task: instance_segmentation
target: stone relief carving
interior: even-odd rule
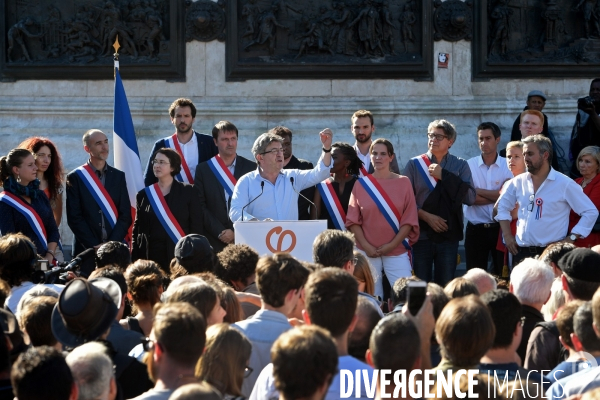
[[[435,29],[434,40],[438,41],[442,39],[448,41],[471,40],[472,36],[473,21],[472,0],[460,1],[462,0],[450,0],[443,2],[440,0],[435,0],[434,5],[436,8],[433,19]]]
[[[596,0],[482,0],[474,3],[476,16],[475,20],[474,51],[473,59],[474,79],[484,79],[492,77],[588,77],[596,74],[600,65],[600,2]],[[483,23],[487,20],[487,29]]]
[[[36,78],[49,79],[58,74],[58,67],[78,68],[79,73],[69,74],[70,78],[94,79],[93,67],[112,65],[112,46],[117,36],[121,45],[121,59],[124,64],[157,67],[145,70],[146,77],[153,75],[160,70],[167,71],[180,68],[174,65],[184,54],[185,46],[179,44],[175,21],[182,16],[183,6],[166,0],[75,0],[60,2],[49,0],[0,0],[0,9],[7,11],[0,18],[0,27],[6,44],[0,56],[0,76],[3,80],[14,78]],[[44,68],[44,74],[35,73],[35,67]],[[166,76],[176,77],[168,72]]]
[[[427,44],[431,39],[429,19],[425,17],[431,10],[431,2],[411,0],[298,0],[293,3],[288,0],[228,0],[228,14],[232,22],[228,26],[227,49],[229,70],[262,64],[266,67],[265,71],[287,65],[307,65],[318,64],[327,69],[327,65],[336,65],[350,68],[354,65],[403,66],[419,64],[422,70],[430,68],[423,65],[425,58],[432,58],[431,54],[424,54],[426,47],[428,53],[432,48]],[[287,76],[295,75],[288,67]],[[273,77],[272,73],[265,73],[263,77]],[[228,79],[235,78],[229,73]]]
[[[185,21],[186,27],[186,41],[198,40],[206,42],[214,40],[224,41],[226,36],[225,30],[226,20],[225,13],[223,9],[224,5],[224,1],[220,0],[216,3],[210,0],[200,0],[193,3],[189,0],[185,2],[187,6]]]

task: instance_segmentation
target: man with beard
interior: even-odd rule
[[[513,254],[513,265],[517,266],[524,258],[540,255],[548,244],[559,241],[573,242],[579,238],[587,236],[596,222],[598,211],[592,202],[583,192],[582,188],[572,180],[550,167],[553,155],[552,145],[549,139],[541,135],[534,135],[523,139],[525,160],[527,172],[517,176],[510,181],[498,200],[498,213],[495,219],[499,222],[507,249]],[[511,212],[517,203],[518,213],[516,237],[512,235],[510,228]],[[581,216],[580,221],[568,233],[568,220],[571,209]]]
[[[218,150],[211,136],[197,133],[192,127],[195,120],[196,112],[196,108],[191,100],[183,98],[179,98],[172,103],[169,109],[171,123],[175,126],[176,130],[175,134],[159,140],[154,144],[146,169],[144,176],[144,182],[145,186],[150,186],[158,181],[153,172],[152,163],[156,153],[159,149],[167,147],[176,150],[180,155],[182,159],[181,172],[175,176],[175,180],[193,185],[197,165],[212,158],[214,156],[218,154]]]
[[[576,121],[573,127],[570,143],[570,150],[571,160],[577,160],[580,151],[587,146],[600,146],[600,78],[596,78],[591,83],[588,97],[584,98],[578,100],[578,113],[576,117]],[[577,168],[577,162],[573,162],[570,173],[571,177],[580,177],[581,175]]]
[[[364,164],[364,168],[370,173],[374,173],[374,168],[371,164],[370,153],[370,148],[372,141],[372,135],[375,130],[373,115],[370,111],[364,110],[359,110],[354,113],[351,118],[351,130],[356,141],[353,147],[356,151],[358,156]],[[391,162],[390,167],[392,171],[397,174],[401,174],[398,166],[397,157],[394,157]]]

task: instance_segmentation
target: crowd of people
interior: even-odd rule
[[[144,176],[145,188],[137,193],[133,219],[124,173],[108,165],[109,143],[105,133],[94,128],[83,134],[83,147],[90,159],[64,177],[60,153],[50,139],[31,137],[0,159],[0,292],[4,306],[0,319],[5,340],[0,340],[0,398],[39,399],[334,399],[341,398],[342,372],[361,370],[369,378],[377,369],[454,371],[478,368],[480,398],[485,385],[495,386],[502,397],[511,398],[508,387],[500,387],[488,376],[507,375],[511,387],[527,385],[520,377],[539,382],[537,397],[600,396],[594,365],[600,361],[600,268],[600,146],[600,78],[591,82],[589,101],[581,101],[570,144],[571,178],[562,173],[555,142],[543,109],[547,97],[540,91],[531,91],[505,150],[500,151],[501,130],[494,122],[482,122],[475,131],[481,155],[465,161],[449,151],[458,138],[454,125],[443,118],[432,121],[427,128],[427,152],[412,158],[400,171],[391,141],[374,137],[374,114],[361,109],[350,117],[355,144],[333,142],[334,131],[327,128],[319,133],[322,155],[314,165],[293,155],[292,130],[281,125],[259,136],[252,147],[253,161],[237,155],[238,129],[228,120],[216,124],[210,137],[192,129],[197,110],[190,99],[177,99],[168,110],[176,133],[155,143]],[[327,219],[327,229],[314,240],[312,264],[285,253],[260,256],[252,247],[235,242],[234,221]],[[58,228],[63,218],[63,194],[66,198],[66,222],[73,233],[72,262],[58,280],[47,268],[65,261]],[[358,380],[351,392],[362,398],[383,398],[396,386],[378,384],[375,393]],[[408,311],[415,282],[425,282],[427,294],[415,310]],[[464,239],[467,274],[455,278],[459,242]]]

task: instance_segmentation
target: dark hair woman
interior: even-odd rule
[[[132,260],[145,259],[155,261],[168,274],[170,262],[173,257],[176,243],[181,237],[194,233],[201,233],[203,223],[201,211],[198,207],[198,196],[196,191],[191,185],[182,183],[172,178],[181,171],[181,156],[174,150],[167,148],[163,148],[157,151],[152,162],[154,175],[158,178],[158,182],[138,192],[136,198],[137,211],[133,229]]]
[[[337,142],[332,145],[332,150],[331,155],[333,163],[330,169],[332,176],[317,185],[318,190],[315,193],[313,200],[317,208],[312,210],[312,219],[326,219],[328,224],[328,229],[343,229],[351,193],[358,176],[363,163],[358,157],[354,148],[348,143]],[[338,205],[341,206],[342,210],[339,210]]]
[[[37,177],[37,168],[34,157],[30,151],[25,149],[12,149],[7,156],[0,157],[0,183],[4,188],[4,192],[0,194],[0,235],[21,232],[31,240],[35,245],[37,253],[52,263],[59,239],[59,233],[49,200],[38,187],[40,183]]]
[[[48,139],[43,137],[31,137],[19,144],[18,148],[27,149],[34,155],[35,161],[37,168],[37,177],[40,182],[39,188],[44,192],[50,201],[57,227],[61,222],[63,210],[63,166],[61,157],[54,143]]]

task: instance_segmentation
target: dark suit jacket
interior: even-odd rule
[[[194,185],[199,194],[199,206],[203,211],[203,218],[205,234],[215,252],[220,252],[227,244],[218,239],[218,235],[225,229],[233,229],[233,225],[228,215],[231,198],[226,204],[224,190],[220,183],[210,168],[207,162],[203,162],[197,166],[195,176]],[[237,154],[234,172],[234,177],[238,179],[247,173],[254,171],[257,167],[256,163],[238,155]]]
[[[166,202],[171,212],[180,225],[186,235],[194,233],[198,234],[202,234],[202,210],[198,204],[198,197],[197,192],[192,185],[184,183],[174,180],[168,197]],[[147,254],[148,246],[152,246],[153,240],[153,235],[149,228],[150,224],[150,220],[155,214],[144,189],[136,194],[136,218],[133,227],[132,260],[145,259]],[[153,260],[161,265],[164,269],[168,269],[170,260],[174,257],[175,244],[171,239],[167,239],[166,247],[167,251],[163,260]],[[168,260],[164,266],[166,260]]]
[[[87,249],[102,243],[102,218],[104,218],[104,223],[107,234],[107,241],[117,241],[122,242],[127,234],[132,222],[131,206],[128,194],[125,176],[123,172],[109,165],[106,172],[104,187],[115,204],[118,211],[117,224],[112,228],[91,194],[76,172],[72,171],[67,175],[66,192],[66,202],[67,222],[74,235],[72,255],[76,255]]]
[[[313,164],[307,160],[299,159],[293,155],[292,155],[290,160],[288,164],[283,169],[291,169],[308,170],[314,168]],[[298,214],[299,220],[310,220],[310,208],[311,204],[305,199],[300,195],[298,198]],[[315,186],[313,186],[300,191],[300,193],[312,201],[314,197],[315,190]]]
[[[198,164],[208,160],[219,153],[214,142],[213,137],[205,134],[201,134],[195,131],[196,138],[198,147]],[[144,175],[144,185],[149,186],[157,182],[157,178],[154,175],[151,162],[154,158],[155,155],[158,150],[165,147],[165,138],[156,141],[150,154],[150,155]]]

